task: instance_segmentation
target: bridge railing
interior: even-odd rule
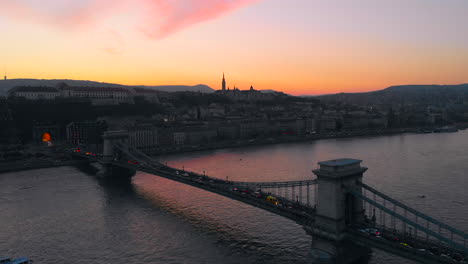
[[[468,239],[468,235],[461,231],[437,220],[406,205],[363,183],[358,183],[362,188],[362,193],[355,189],[345,186],[347,190],[355,196],[363,200],[364,210],[366,217],[367,223],[381,229],[392,230],[392,232],[397,233],[417,243],[433,244],[438,246],[451,248],[459,252],[468,253],[467,243]]]
[[[184,170],[179,172],[183,174],[186,173],[191,176],[197,177],[206,181],[210,181],[219,184],[223,184],[228,188],[249,189],[250,192],[260,191],[264,194],[268,194],[275,197],[280,201],[283,201],[291,206],[295,206],[299,205],[302,207],[306,207],[314,210],[317,199],[317,181],[315,180],[292,181],[272,182],[254,182],[232,181],[225,180],[204,174]],[[161,167],[165,169],[178,171],[180,170],[163,165]]]
[[[276,197],[281,200],[287,200],[291,201],[295,204],[310,208],[315,208],[317,200],[317,180],[305,180],[303,181],[297,181],[275,182],[253,183],[248,183],[244,186],[250,186],[259,189]]]
[[[239,186],[243,186],[250,187],[248,186],[263,188],[276,188],[287,187],[302,186],[306,185],[308,186],[312,185],[317,184],[317,180],[301,180],[299,181],[287,181],[267,182],[251,182],[231,181],[235,184]]]
[[[404,211],[402,212],[410,217],[412,215],[416,222],[420,219],[426,222],[426,228],[433,227],[437,227],[439,233],[447,235],[454,239],[457,237],[461,239],[459,240],[465,242],[464,246],[467,246],[466,243],[468,239],[468,234],[465,233],[449,225],[439,221],[408,206],[394,199],[363,183],[360,183],[364,190],[374,194],[379,197],[384,201],[388,201],[390,203],[395,207],[399,208]],[[416,228],[414,231],[416,236],[418,231]]]
[[[303,208],[314,209],[317,199],[317,180],[286,181],[278,182],[253,182],[231,181],[221,179],[204,174],[176,169],[163,164],[156,161],[152,158],[139,150],[131,146],[125,145],[121,142],[116,142],[112,145],[128,158],[141,163],[143,162],[156,168],[166,172],[171,172],[198,178],[206,182],[226,186],[222,188],[230,188],[249,189],[249,192],[261,191],[264,194],[268,194],[272,196],[294,208]]]
[[[117,166],[139,170],[160,176],[168,179],[187,184],[212,192],[216,193],[244,202],[286,217],[295,221],[303,225],[311,225],[314,221],[315,209],[306,207],[295,204],[292,206],[288,206],[288,204],[292,204],[294,201],[286,199],[279,199],[280,203],[275,203],[274,201],[267,199],[268,195],[262,191],[260,197],[256,196],[254,192],[244,192],[245,189],[235,187],[232,183],[210,177],[192,173],[184,176],[179,170],[172,168],[165,166],[159,166],[155,167],[150,164],[143,165],[118,161],[114,161],[110,164]],[[215,179],[215,181],[209,179]]]

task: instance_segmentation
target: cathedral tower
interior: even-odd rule
[[[226,83],[224,73],[223,71],[222,87],[222,91],[225,91],[226,89]]]

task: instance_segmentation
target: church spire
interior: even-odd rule
[[[226,89],[226,84],[224,72],[223,73],[222,86],[222,90],[225,91]]]

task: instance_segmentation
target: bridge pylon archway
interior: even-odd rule
[[[129,134],[125,131],[106,131],[108,132],[104,132],[103,139],[104,142],[103,147],[103,161],[109,163],[110,163],[116,158],[116,154],[120,151],[116,148],[115,149],[115,144],[120,143],[123,147],[127,146],[128,142]]]
[[[352,187],[357,190],[362,190],[358,183],[362,181],[363,174],[368,168],[360,166],[361,160],[351,159],[338,159],[319,162],[319,168],[312,171],[317,177],[317,208],[314,226],[306,229],[313,236],[313,254],[316,258],[314,263],[350,264],[368,257],[369,249],[360,246],[347,239],[346,232],[350,225],[357,225],[364,222],[364,210],[362,200],[350,194],[344,186]]]
[[[122,151],[128,150],[128,140],[129,136],[126,131],[108,131],[104,132],[103,139],[103,161],[105,168],[105,175],[110,177],[117,178],[129,178],[135,174],[135,170],[119,167],[112,164],[113,162],[118,161],[125,155]],[[119,148],[115,147],[119,143]]]

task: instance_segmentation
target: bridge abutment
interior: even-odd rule
[[[313,237],[313,256],[315,263],[352,264],[362,259],[366,259],[370,250],[354,243],[347,238],[346,233],[346,229],[351,226],[360,225],[364,220],[364,211],[362,201],[349,193],[344,186],[355,188],[357,190],[361,189],[357,183],[362,181],[363,173],[368,169],[360,166],[361,160],[349,159],[339,159],[319,162],[319,169],[313,170],[313,173],[317,175],[317,208],[314,226],[306,229]]]
[[[339,241],[334,241],[314,236],[312,242],[311,263],[318,264],[337,264],[366,263],[369,257],[370,249],[356,244],[351,241],[347,240]]]

